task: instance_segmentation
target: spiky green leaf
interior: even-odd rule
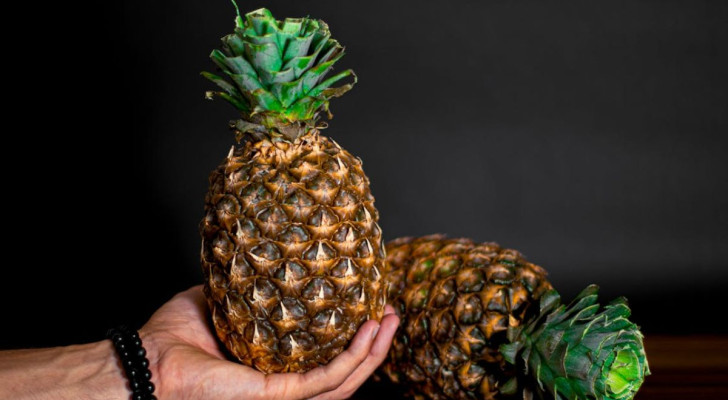
[[[543,296],[541,302],[541,314],[520,328],[509,331],[510,344],[502,345],[500,349],[506,361],[515,364],[523,362],[524,370],[536,379],[537,386],[546,394],[556,399],[571,400],[593,399],[600,400],[629,400],[633,398],[649,371],[641,334],[637,326],[628,320],[630,312],[624,299],[617,299],[601,309],[598,303],[598,286],[592,285],[583,290],[568,306],[561,305],[559,296],[554,290]]]
[[[211,73],[207,72],[202,72],[201,74],[202,76],[216,84],[228,94],[232,95],[238,93],[235,87],[227,81],[221,77]]]
[[[320,83],[309,92],[308,95],[313,96],[318,96],[322,95],[328,98],[339,97],[351,89],[358,79],[352,70],[346,70]],[[353,82],[337,88],[331,88],[329,87],[342,79],[351,76],[354,78]]]
[[[322,21],[305,18],[289,18],[278,22],[267,9],[258,9],[236,19],[236,26],[233,33],[222,38],[222,51],[214,50],[210,56],[213,61],[224,73],[227,79],[214,74],[204,73],[203,75],[221,87],[226,96],[219,96],[229,101],[240,110],[242,119],[255,124],[262,124],[270,129],[298,122],[312,126],[322,111],[328,113],[329,100],[350,90],[356,82],[356,77],[350,69],[325,79],[326,75],[343,55],[343,47],[331,37],[327,24]],[[337,87],[332,87],[346,77],[353,77],[353,82]]]

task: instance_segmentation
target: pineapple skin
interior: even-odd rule
[[[388,357],[380,370],[394,382],[405,385],[416,398],[445,399],[490,399],[509,398],[499,393],[499,389],[516,373],[514,366],[506,362],[499,351],[500,344],[508,343],[506,335],[509,327],[517,327],[533,314],[538,313],[538,300],[551,287],[542,268],[526,261],[518,251],[502,248],[495,243],[476,243],[468,239],[447,239],[440,234],[418,238],[406,237],[389,242],[386,247],[389,267],[387,275],[389,301],[396,309],[401,321]],[[529,389],[523,388],[519,398],[530,398]]]
[[[210,176],[210,187],[205,199],[205,216],[200,225],[202,239],[201,260],[205,281],[204,288],[216,333],[229,352],[244,364],[266,373],[303,372],[324,364],[343,351],[362,323],[369,319],[381,320],[386,302],[385,286],[382,275],[385,271],[385,251],[376,208],[361,161],[315,129],[291,141],[279,139],[246,140],[231,150],[229,155]]]

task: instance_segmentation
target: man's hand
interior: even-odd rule
[[[349,397],[374,371],[385,358],[398,324],[398,318],[391,306],[387,306],[381,324],[370,320],[363,324],[347,349],[326,365],[304,373],[264,374],[246,366],[226,360],[219,348],[216,339],[207,324],[205,299],[200,285],[178,294],[158,310],[140,331],[144,346],[147,350],[153,375],[152,381],[156,386],[155,395],[160,399],[212,399],[216,400],[235,399],[340,399]]]

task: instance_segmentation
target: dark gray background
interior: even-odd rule
[[[308,15],[325,20],[348,52],[337,68],[354,68],[360,83],[343,98],[332,101],[334,117],[325,133],[365,161],[386,239],[439,232],[499,243],[519,250],[550,271],[551,282],[569,299],[588,283],[599,283],[606,300],[620,294],[630,297],[635,319],[649,333],[728,332],[723,323],[725,287],[728,282],[728,163],[725,158],[728,102],[728,3],[713,1],[536,1],[332,1],[239,2],[243,11],[266,5],[278,17]],[[46,89],[44,97],[31,90],[16,106],[25,110],[45,104],[28,133],[18,132],[22,144],[8,150],[23,152],[26,161],[6,168],[9,198],[13,198],[7,228],[12,233],[3,298],[9,329],[2,335],[3,347],[55,344],[101,338],[105,328],[121,322],[143,323],[153,310],[174,293],[200,281],[198,224],[208,175],[234,142],[226,127],[236,112],[222,101],[205,102],[203,92],[213,87],[198,74],[213,67],[206,56],[233,27],[234,10],[227,1],[125,1],[91,19],[62,23],[75,34],[36,44],[35,50],[63,50],[58,58],[33,57],[36,67],[56,66],[29,84]]]

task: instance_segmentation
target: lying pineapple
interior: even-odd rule
[[[623,298],[611,303],[601,310],[597,302],[597,286],[591,286],[584,290],[570,306],[561,305],[559,296],[551,287],[542,268],[528,262],[516,251],[501,248],[493,243],[478,244],[466,239],[448,239],[436,236],[398,239],[387,244],[389,297],[401,317],[401,323],[389,356],[381,370],[394,382],[408,386],[416,397],[428,397],[432,399],[461,399],[532,398],[534,392],[539,398],[631,400],[649,371],[638,328],[628,320],[629,310]],[[534,379],[529,381],[521,372],[531,375]]]
[[[225,78],[205,72],[204,76],[217,84],[223,91],[208,93],[208,97],[218,96],[232,103],[240,112],[241,120],[232,123],[240,144],[232,148],[224,162],[210,175],[210,188],[205,201],[206,214],[200,225],[202,240],[201,260],[205,278],[205,290],[217,335],[231,353],[243,363],[266,373],[307,370],[326,363],[343,350],[360,325],[368,319],[382,319],[386,291],[381,276],[384,271],[384,250],[373,197],[360,160],[320,133],[319,114],[328,112],[329,100],[351,89],[353,82],[336,88],[330,87],[345,77],[357,78],[350,69],[323,80],[332,66],[345,53],[324,22],[307,18],[278,21],[264,8],[236,18],[235,32],[224,37],[222,49],[213,51],[211,57],[224,74]]]

